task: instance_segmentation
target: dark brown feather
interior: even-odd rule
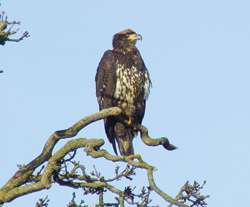
[[[116,66],[114,57],[113,52],[114,51],[109,50],[104,53],[104,54],[101,60],[97,69],[96,78],[95,76],[96,86],[96,95],[98,100],[99,106],[99,110],[100,110],[108,108],[115,106],[113,104],[113,94],[115,90],[116,82],[116,70],[117,66]],[[115,142],[115,135],[114,128],[116,121],[111,117],[107,117],[109,118],[104,119],[105,129],[105,131],[109,140],[112,144],[114,150],[117,155],[117,152]]]

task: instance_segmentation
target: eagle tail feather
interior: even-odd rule
[[[132,155],[134,154],[134,150],[133,146],[132,141],[134,137],[134,133],[132,128],[130,127],[125,126],[123,123],[119,122],[117,122],[114,128],[117,142],[119,147],[120,154],[123,156],[127,156]]]

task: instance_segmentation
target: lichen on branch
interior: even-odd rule
[[[140,206],[145,206],[151,202],[149,196],[151,191],[155,191],[160,196],[167,202],[176,206],[187,207],[184,203],[187,199],[183,201],[180,197],[174,199],[158,188],[154,181],[153,172],[156,168],[148,164],[142,159],[140,155],[133,155],[125,157],[112,155],[105,150],[100,148],[104,145],[104,139],[91,139],[81,138],[70,140],[62,147],[57,151],[53,153],[53,149],[59,140],[69,138],[76,136],[79,131],[88,125],[98,120],[106,118],[110,116],[117,117],[121,114],[121,109],[116,107],[112,107],[90,115],[83,118],[67,129],[56,131],[49,137],[40,155],[26,165],[20,165],[18,170],[0,190],[0,206],[6,202],[10,202],[18,197],[45,189],[49,189],[53,183],[58,183],[59,185],[66,186],[76,189],[80,188],[84,190],[86,194],[90,193],[99,195],[99,206],[104,206],[104,194],[107,190],[116,195],[117,201],[116,206],[124,206],[125,202],[129,204],[136,204]],[[102,158],[112,162],[124,162],[129,166],[120,172],[119,167],[115,169],[115,176],[110,178],[103,177],[96,169],[89,174],[86,173],[85,166],[74,160],[77,150],[84,147],[85,152],[94,159],[98,158]],[[111,184],[114,182],[124,178],[132,181],[137,167],[147,171],[148,181],[148,187],[143,190],[138,194],[134,193],[134,188],[128,186],[124,189],[120,189]],[[144,143],[151,146],[163,145],[164,149],[171,150],[176,148],[174,145],[170,144],[168,139],[164,137],[155,139],[149,137],[147,127],[138,125],[133,127],[140,131],[141,137]],[[193,196],[195,202],[201,198],[200,196],[196,197],[198,191],[190,191]],[[135,201],[135,198],[139,198],[143,201]],[[71,163],[71,169],[68,167]],[[199,190],[202,188],[196,188]],[[42,164],[43,166],[39,169]]]

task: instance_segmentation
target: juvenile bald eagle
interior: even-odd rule
[[[137,133],[137,131],[130,124],[141,124],[144,116],[146,104],[146,100],[148,96],[151,84],[148,71],[141,56],[139,51],[135,45],[136,41],[142,39],[141,35],[135,33],[134,31],[127,29],[114,35],[113,40],[113,50],[107,50],[104,54],[97,69],[97,73],[95,78],[96,84],[96,93],[100,110],[116,106],[122,110],[122,114],[120,118],[127,120],[127,124],[125,124],[113,117],[109,117],[104,120],[105,130],[108,138],[111,143],[116,154],[117,154],[116,146],[116,142],[118,143],[120,154],[123,156],[128,156],[134,154],[134,151],[132,142]]]

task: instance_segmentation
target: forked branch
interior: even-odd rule
[[[126,157],[117,156],[113,156],[103,149],[99,150],[104,143],[103,139],[89,139],[81,138],[69,141],[60,149],[52,155],[53,148],[59,140],[76,136],[78,132],[89,124],[109,116],[118,116],[121,114],[121,110],[116,107],[112,107],[85,117],[67,129],[54,132],[49,138],[46,143],[41,154],[25,166],[21,166],[19,170],[14,175],[0,190],[0,206],[4,203],[12,201],[16,198],[32,192],[50,188],[52,183],[56,182],[61,185],[65,185],[74,188],[106,189],[117,195],[120,206],[124,206],[124,201],[129,198],[128,189],[124,191],[116,188],[108,183],[114,180],[114,178],[105,180],[104,178],[97,179],[85,174],[85,167],[78,164],[74,164],[74,168],[69,172],[60,175],[63,163],[69,162],[74,156],[74,155],[67,159],[63,159],[68,153],[73,152],[80,148],[85,148],[86,153],[94,158],[101,157],[113,162],[123,162],[127,163],[135,168],[141,168],[147,170],[148,174],[148,179],[150,188],[160,195],[163,199],[172,204],[178,206],[186,207],[188,206],[172,198],[158,188],[155,183],[153,177],[153,172],[156,168],[147,164],[139,155],[134,155]],[[144,143],[151,146],[163,145],[168,150],[176,149],[176,146],[170,144],[167,138],[163,138],[153,139],[148,136],[148,131],[146,127],[139,125],[133,126],[141,133],[141,137]],[[125,173],[117,174],[117,179],[123,177],[129,176],[133,171],[129,170]],[[48,162],[44,168],[44,170],[40,170],[36,175],[33,174],[36,169],[43,164],[47,161]],[[74,174],[77,168],[82,170],[83,175]],[[76,180],[80,178],[80,182]]]

